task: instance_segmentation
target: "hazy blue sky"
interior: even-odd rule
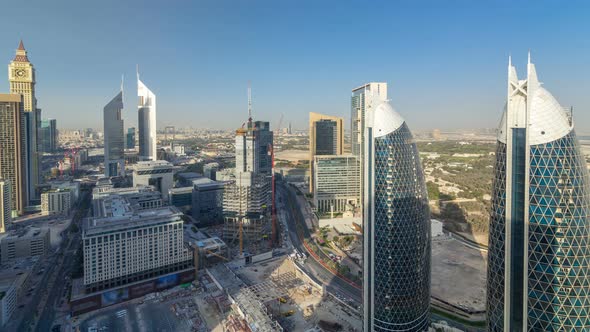
[[[121,74],[125,74],[125,126],[137,123],[135,65],[139,64],[143,80],[158,96],[158,128],[166,125],[229,128],[239,126],[247,116],[247,81],[252,80],[255,119],[269,120],[276,126],[281,114],[297,128],[305,128],[309,111],[344,116],[349,121],[350,89],[368,81],[387,81],[392,103],[414,129],[497,127],[505,100],[507,56],[511,53],[520,75],[525,75],[526,55],[530,48],[541,80],[563,105],[574,105],[578,132],[590,132],[590,5],[581,1],[521,1],[517,4],[506,1],[342,1],[114,1],[59,1],[5,1],[0,26],[0,58],[8,65],[21,37],[37,70],[37,97],[45,116],[57,118],[59,127],[102,127],[102,107],[118,92]],[[0,92],[9,90],[6,78]],[[0,74],[7,77],[5,65]]]

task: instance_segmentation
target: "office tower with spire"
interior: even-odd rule
[[[26,160],[25,113],[23,110],[22,95],[14,94],[0,94],[0,177],[6,181],[4,186],[10,186],[10,207],[11,215],[14,216],[23,214],[27,203],[26,190]]]
[[[535,65],[531,63],[529,54],[526,79],[519,79],[515,68],[509,60],[507,101],[498,132],[491,207],[488,260],[487,299],[488,331],[590,331],[590,185],[587,166],[575,133],[571,109],[564,108],[538,80]]]
[[[138,95],[139,100],[138,105],[138,118],[139,140],[139,156],[140,160],[148,161],[157,159],[156,146],[156,95],[139,79],[139,70],[137,73]]]
[[[39,167],[39,159],[40,143],[38,139],[38,134],[41,118],[41,110],[37,108],[37,100],[35,96],[35,70],[28,58],[27,52],[21,39],[15,57],[9,65],[8,70],[10,89],[10,94],[18,94],[22,95],[23,108],[25,115],[25,151],[26,163],[25,167],[26,173],[26,196],[27,200],[26,205],[33,205],[32,201],[38,200],[37,189],[40,180]]]
[[[125,146],[124,125],[122,117],[123,103],[123,87],[121,84],[121,91],[105,106],[103,111],[104,125],[104,159],[105,175],[108,177],[125,176],[124,147]]]
[[[364,331],[427,331],[430,324],[430,264],[431,260],[430,231],[430,217],[425,180],[416,144],[412,135],[404,119],[386,102],[373,95],[374,99],[364,110],[364,152],[364,175],[365,181],[363,243]]]

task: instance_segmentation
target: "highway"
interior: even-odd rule
[[[340,298],[351,300],[357,308],[362,301],[362,290],[357,286],[353,286],[350,282],[335,275],[329,270],[317,261],[307,250],[303,244],[299,235],[297,229],[301,230],[303,238],[312,241],[310,232],[306,225],[301,209],[303,208],[298,205],[293,189],[289,188],[282,182],[277,181],[277,191],[279,199],[279,210],[283,210],[286,212],[279,215],[286,216],[286,220],[288,227],[289,237],[293,246],[301,252],[306,253],[308,257],[304,264],[299,264],[302,269],[306,271],[309,275],[321,284],[326,285],[327,291]]]

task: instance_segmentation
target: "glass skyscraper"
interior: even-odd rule
[[[374,102],[366,111],[365,116],[364,200],[364,331],[427,331],[430,324],[430,262],[431,258],[430,233],[430,217],[427,194],[423,172],[416,144],[404,120],[387,102],[379,100]]]
[[[105,176],[109,177],[124,176],[125,172],[124,147],[125,146],[124,137],[124,125],[122,116],[123,104],[123,91],[121,90],[104,108],[103,112],[104,124],[104,158]]]
[[[488,331],[590,331],[590,226],[588,217],[590,213],[590,190],[587,166],[577,140],[571,115],[571,110],[563,108],[557,101],[538,81],[535,67],[528,58],[527,79],[519,80],[515,69],[510,63],[508,70],[508,95],[506,107],[498,132],[495,172],[493,186],[490,225],[487,297]]]

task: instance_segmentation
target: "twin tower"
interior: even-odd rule
[[[124,131],[124,125],[122,116],[123,104],[123,85],[121,85],[121,90],[104,108],[103,114],[104,118],[105,176],[123,176],[125,173],[125,161],[124,150],[125,146]],[[140,80],[138,72],[137,76],[138,94],[138,118],[139,140],[139,159],[147,161],[157,159],[156,106],[156,95]]]
[[[564,109],[538,80],[535,68],[529,58],[527,78],[520,81],[511,63],[508,70],[508,92],[506,108],[499,128],[493,181],[488,260],[487,301],[488,331],[590,331],[590,185],[587,166],[575,134],[571,109]],[[430,219],[426,186],[417,148],[405,121],[386,101],[376,100],[365,110],[363,166],[364,206],[364,331],[427,331],[430,324]]]

